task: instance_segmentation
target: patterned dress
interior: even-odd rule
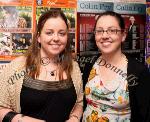
[[[85,87],[85,92],[87,104],[87,106],[84,112],[83,117],[83,122],[130,122],[130,116],[131,112],[129,102],[129,93],[127,87],[127,80],[120,75],[118,73],[116,81],[113,81],[109,82],[109,84],[104,83],[98,73],[100,67],[98,63],[99,58],[96,63],[94,65],[90,73],[88,81]],[[127,67],[124,67],[123,70],[124,73],[127,73]]]

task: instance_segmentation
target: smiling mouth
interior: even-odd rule
[[[102,45],[104,46],[108,46],[113,42],[107,42],[109,41],[105,42],[101,42]]]
[[[50,45],[54,48],[58,48],[62,45],[58,44],[52,44]]]

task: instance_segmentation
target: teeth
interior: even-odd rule
[[[54,48],[58,48],[60,46],[58,45],[50,45]]]
[[[111,42],[103,42],[102,44],[105,46],[107,46],[111,44]]]

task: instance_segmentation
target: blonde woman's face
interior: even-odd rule
[[[65,48],[67,43],[68,35],[68,31],[67,27],[65,23],[62,19],[63,18],[58,17],[56,18],[51,18],[46,21],[39,37],[38,36],[38,41],[41,45],[41,56],[56,56],[60,54]]]

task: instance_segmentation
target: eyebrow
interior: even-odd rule
[[[111,28],[120,29],[120,26],[119,28],[115,26],[111,26],[106,28],[107,29]],[[102,29],[100,28],[105,29],[103,27],[96,27],[98,28]]]
[[[44,29],[48,31],[53,31],[55,29]],[[67,31],[67,29],[59,29],[61,30],[57,30],[60,31]]]

